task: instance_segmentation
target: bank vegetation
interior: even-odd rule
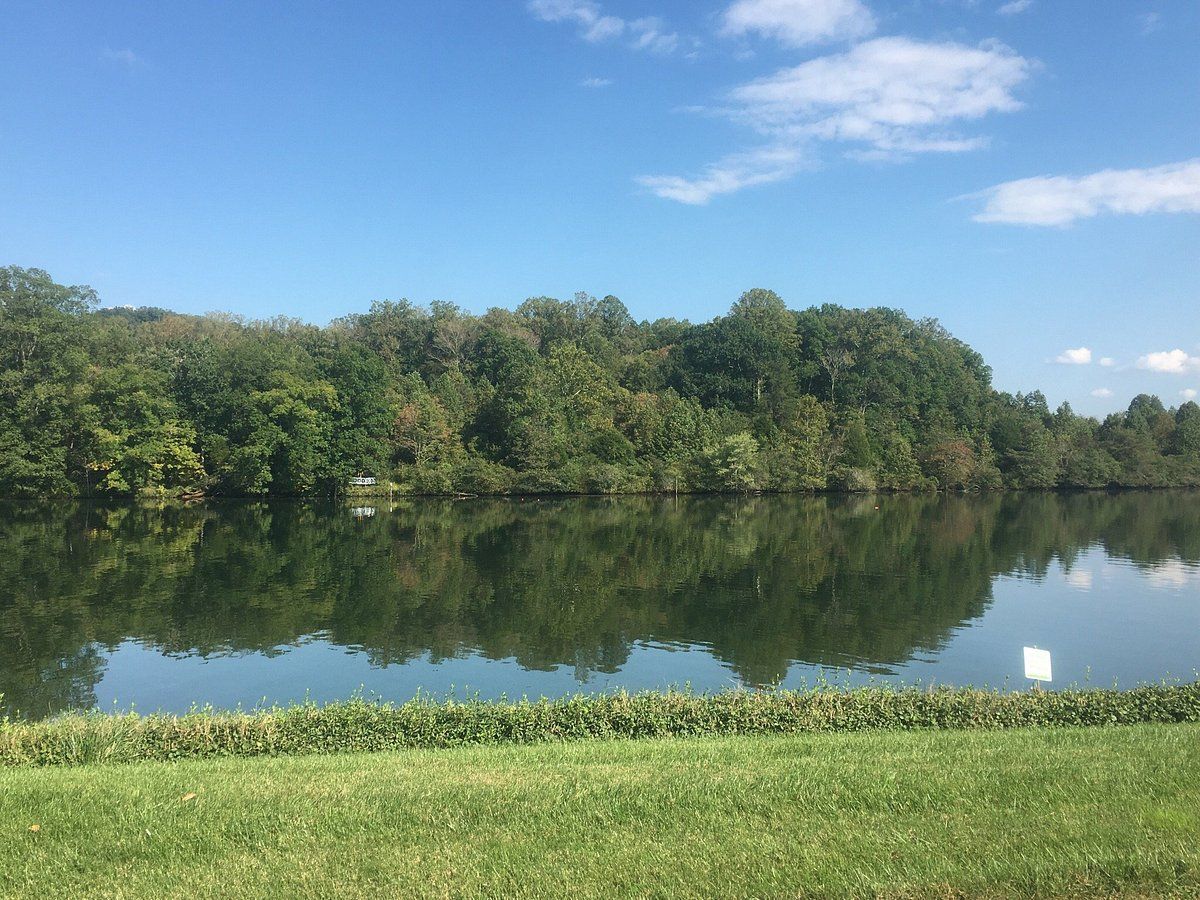
[[[637,322],[617,297],[537,298],[475,316],[450,302],[381,301],[321,328],[289,317],[255,322],[227,314],[183,315],[159,308],[107,307],[88,287],[59,285],[44,270],[0,267],[0,495],[306,495],[339,493],[357,476],[413,494],[628,493],[649,491],[968,490],[1186,486],[1200,484],[1200,406],[1191,400],[1174,409],[1145,394],[1102,421],[1076,415],[1066,403],[1052,411],[1040,391],[1012,394],[995,391],[983,357],[931,319],[915,320],[895,308],[849,309],[829,304],[793,311],[771,290],[749,289],[724,316],[700,324],[674,319]]]

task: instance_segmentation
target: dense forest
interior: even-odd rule
[[[1067,403],[1052,411],[1040,391],[1013,395],[995,390],[982,357],[931,319],[914,320],[897,310],[822,306],[794,312],[772,290],[750,289],[723,316],[701,325],[669,318],[637,323],[617,297],[537,298],[475,316],[448,302],[382,301],[322,328],[285,317],[256,322],[225,314],[187,316],[156,308],[101,308],[91,288],[58,285],[43,270],[0,268],[0,495],[146,495],[202,492],[228,496],[333,494],[345,490],[351,476],[372,475],[410,493],[617,493],[651,491],[962,490],[1145,487],[1200,484],[1200,406],[1190,401],[1173,410],[1147,394],[1102,421],[1075,415]]]

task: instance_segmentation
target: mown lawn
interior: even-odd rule
[[[1115,728],[912,732],[594,742],[379,753],[0,770],[0,895],[37,897],[378,896],[1200,896],[1200,725],[1145,725]]]

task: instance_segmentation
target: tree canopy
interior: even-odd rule
[[[1170,410],[1156,397],[1142,395],[1103,422],[1076,415],[1066,404],[1051,412],[1042,393],[997,393],[982,357],[932,320],[915,320],[898,310],[821,306],[795,311],[771,290],[751,289],[733,303],[729,314],[699,325],[671,319],[637,323],[617,297],[534,298],[476,316],[444,301],[422,308],[406,300],[382,301],[322,328],[284,317],[256,322],[225,314],[188,317],[155,307],[101,309],[91,288],[59,285],[43,270],[0,268],[0,496],[206,492],[226,495],[331,494],[358,474],[371,474],[415,493],[977,489],[1200,485],[1200,409],[1193,401]]]

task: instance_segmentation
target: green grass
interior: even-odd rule
[[[21,897],[392,896],[1200,896],[1200,725],[1180,724],[1105,728],[887,732],[593,741],[350,754],[0,769],[0,895]]]

